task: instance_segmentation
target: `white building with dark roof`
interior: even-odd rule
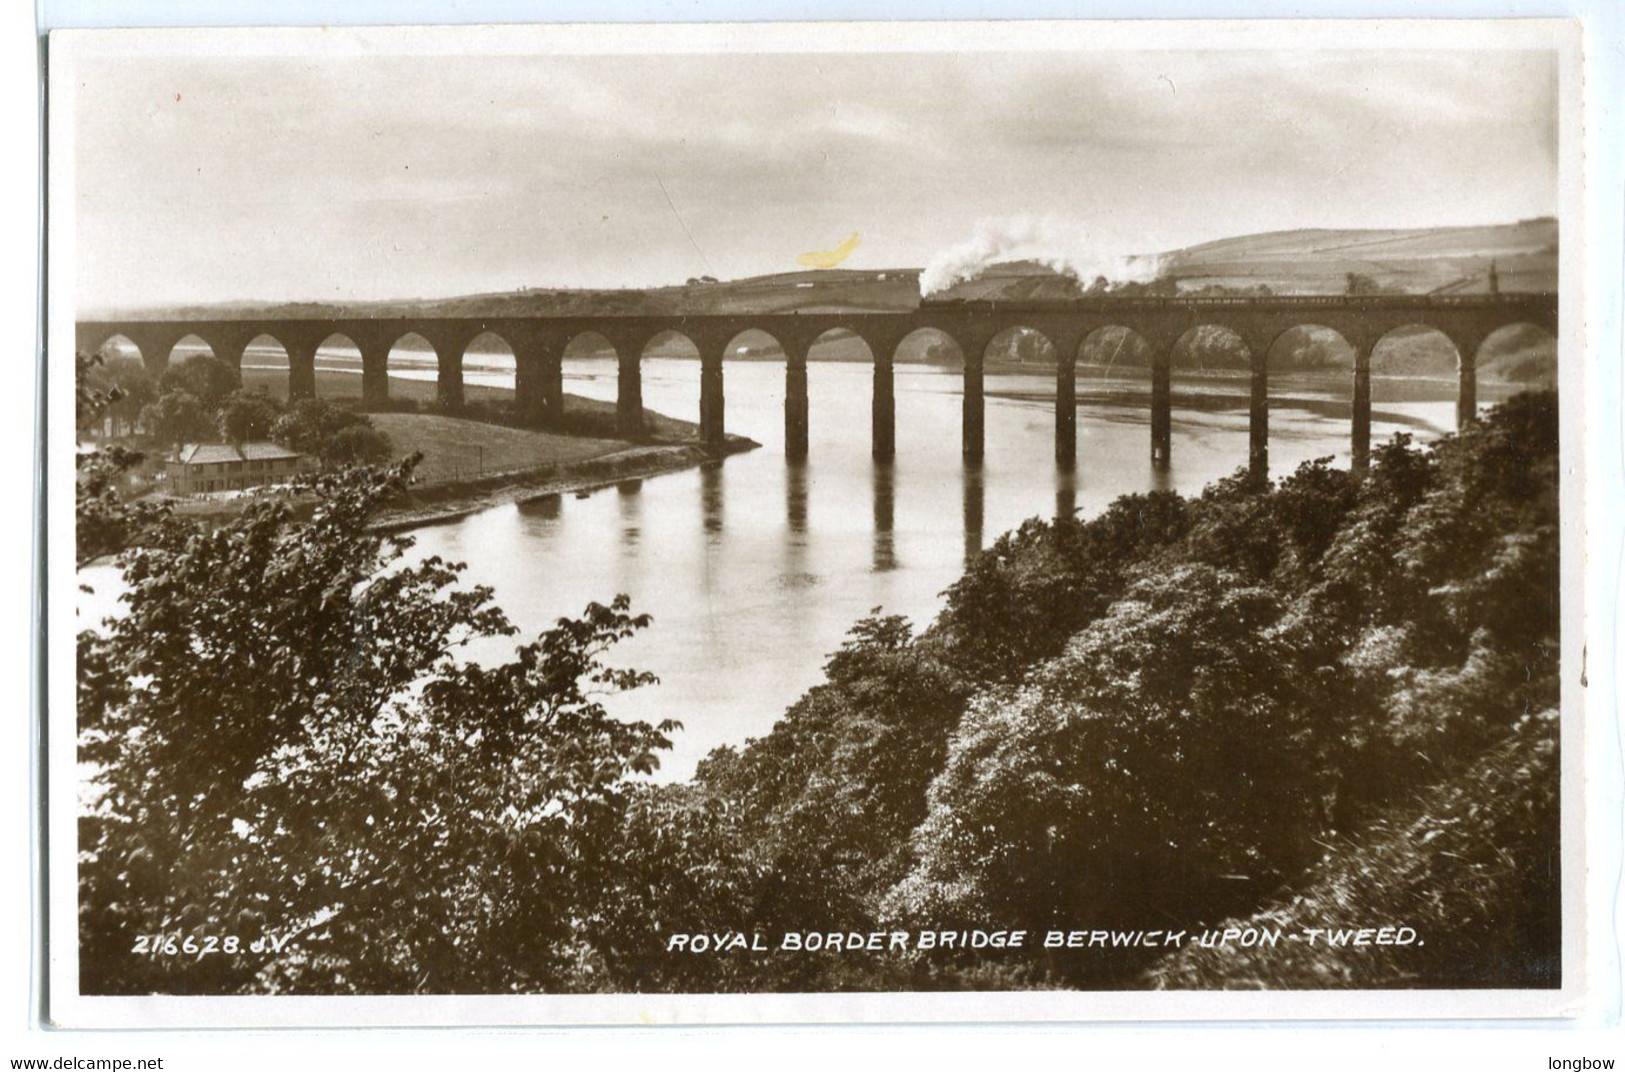
[[[241,444],[188,444],[181,448],[174,459],[165,463],[166,482],[171,493],[183,495],[242,490],[260,486],[287,482],[306,469],[304,455],[271,442],[255,441]]]

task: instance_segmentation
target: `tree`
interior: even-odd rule
[[[387,434],[367,422],[349,425],[334,432],[327,440],[322,449],[322,459],[330,465],[371,464],[386,462],[393,457],[393,446]]]
[[[270,436],[272,427],[280,415],[278,408],[266,396],[240,393],[235,393],[225,398],[216,412],[216,425],[222,439],[227,442],[238,444],[250,441],[263,440]]]
[[[167,368],[159,379],[158,390],[161,394],[182,391],[189,393],[208,406],[212,406],[240,387],[240,376],[235,368],[211,354],[192,354],[178,365]]]
[[[117,388],[119,395],[108,408],[108,415],[114,419],[116,429],[121,428],[124,435],[132,433],[144,409],[158,398],[157,384],[141,361],[115,360],[107,363],[106,375],[110,384]]]
[[[404,558],[411,540],[367,531],[378,506],[403,488],[416,458],[386,473],[356,468],[314,482],[318,504],[309,522],[295,521],[286,502],[259,503],[212,532],[172,518],[119,558],[128,585],[126,614],[80,636],[80,756],[93,776],[94,805],[81,816],[81,983],[86,993],[195,992],[453,992],[561,989],[581,984],[578,925],[595,894],[582,881],[602,868],[635,776],[653,771],[675,725],[611,719],[597,696],[650,682],[650,675],[604,665],[605,650],[649,621],[630,613],[624,596],[565,620],[496,665],[476,666],[457,657],[463,644],[516,632],[483,587],[457,588],[460,564]],[[133,955],[141,935],[237,936],[235,951],[169,958]],[[288,940],[278,951],[253,952],[247,943],[268,934]]]
[[[370,423],[365,415],[321,399],[299,400],[274,422],[271,431],[272,438],[277,442],[300,453],[316,456],[323,455],[330,439],[342,429],[356,425]]]
[[[142,411],[141,420],[151,435],[161,443],[174,446],[210,438],[215,431],[214,422],[198,398],[183,390],[174,390],[165,393]]]
[[[1360,273],[1351,272],[1346,274],[1346,295],[1373,295],[1385,293],[1385,288],[1372,276]]]
[[[82,566],[99,557],[119,552],[169,513],[167,504],[150,502],[129,504],[118,494],[118,486],[125,474],[143,460],[143,455],[118,446],[76,454],[76,566]],[[102,355],[90,355],[76,354],[76,423],[82,427],[100,422],[104,414],[122,400],[117,386],[104,386],[97,376],[103,365]]]
[[[892,910],[920,925],[973,925],[986,920],[1064,920],[1080,928],[1142,927],[1152,920],[1197,921],[1249,907],[1312,859],[1321,819],[1309,719],[1316,704],[1314,681],[1275,628],[1283,608],[1272,593],[1209,566],[1188,566],[1173,570],[1149,569],[1112,608],[1021,685],[992,690],[973,702],[953,739],[945,764],[930,789],[929,812],[914,837],[919,864],[891,895]],[[1108,979],[1137,963],[1087,956],[1060,960],[1054,970],[1072,982]]]

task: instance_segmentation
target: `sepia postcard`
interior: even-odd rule
[[[48,38],[48,376],[44,865],[48,882],[45,1019],[68,1028],[1563,1017],[1584,1007],[1585,316],[1580,27],[1572,20],[770,24],[57,31]]]

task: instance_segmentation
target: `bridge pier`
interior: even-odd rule
[[[247,341],[209,339],[205,340],[214,356],[237,372],[240,386],[242,364],[246,351]]]
[[[437,344],[436,349],[438,365],[437,398],[439,405],[443,408],[453,410],[461,409],[464,404],[464,388],[462,372],[462,347]]]
[[[563,346],[548,346],[542,355],[541,380],[539,387],[542,418],[545,423],[553,427],[562,427],[565,414],[563,384]]]
[[[1152,356],[1151,375],[1151,462],[1153,470],[1168,470],[1171,465],[1171,354],[1167,346],[1163,346]]]
[[[980,463],[984,456],[984,418],[985,414],[983,354],[981,348],[971,347],[964,353],[964,380],[962,396],[962,453],[965,461],[974,464]]]
[[[895,423],[894,356],[893,351],[885,347],[874,350],[873,386],[871,414],[872,418],[872,458],[877,461],[891,461],[895,456]]]
[[[172,345],[166,346],[162,344],[149,341],[136,343],[144,367],[150,378],[157,379],[166,371],[169,364],[169,358]]]
[[[315,364],[316,345],[303,345],[285,344],[289,362],[289,380],[288,397],[290,401],[315,398],[317,394]]]
[[[620,343],[617,347],[618,364],[616,423],[618,437],[625,439],[639,439],[644,433],[644,420],[641,381],[641,354],[628,345]],[[562,410],[562,390],[558,396],[558,405]]]
[[[533,347],[517,347],[515,355],[515,390],[516,404],[522,423],[529,425],[539,424],[543,417],[544,402],[543,371],[544,356]]]
[[[1353,387],[1351,437],[1351,470],[1357,473],[1365,472],[1369,466],[1371,431],[1371,363],[1372,343],[1362,341],[1356,345],[1353,375]]]
[[[363,347],[361,351],[362,369],[362,395],[364,404],[371,409],[386,406],[389,400],[388,365],[389,348],[387,344],[382,346]]]
[[[1076,423],[1077,417],[1075,352],[1071,354],[1057,352],[1056,400],[1055,405],[1055,458],[1057,466],[1065,472],[1076,468]]]
[[[798,460],[807,458],[809,428],[807,366],[807,347],[799,344],[785,343],[784,347],[786,356],[786,386],[784,419],[785,451],[787,458]]]
[[[1460,350],[1458,378],[1457,425],[1458,430],[1463,430],[1477,419],[1476,356],[1463,346]]]
[[[723,349],[719,347],[708,347],[701,353],[701,379],[700,424],[702,440],[709,445],[721,445],[725,440],[725,409],[723,363]]]
[[[1256,345],[1250,345],[1251,369],[1249,420],[1249,475],[1256,483],[1267,481],[1269,474],[1269,446],[1268,350]]]

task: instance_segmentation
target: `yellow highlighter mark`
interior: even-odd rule
[[[797,263],[805,267],[823,269],[834,268],[843,262],[860,244],[860,234],[854,231],[849,238],[833,249],[807,252],[800,254],[797,258]]]

